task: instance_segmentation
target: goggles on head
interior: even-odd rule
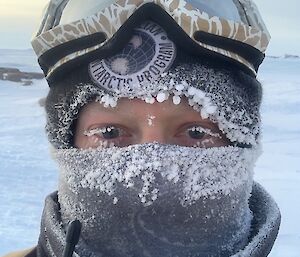
[[[40,66],[43,70],[48,81],[55,80],[56,75],[67,68],[84,62],[89,63],[94,60],[108,57],[118,52],[130,39],[134,28],[146,20],[152,20],[164,28],[171,40],[179,47],[184,49],[194,55],[207,55],[229,61],[238,65],[247,72],[255,76],[259,66],[264,58],[264,53],[270,40],[270,36],[258,11],[252,0],[123,0],[87,0],[83,2],[78,0],[51,0],[46,8],[42,23],[32,41],[32,46],[38,57]]]

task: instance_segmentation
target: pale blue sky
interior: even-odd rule
[[[258,7],[268,29],[272,37],[267,53],[271,55],[282,55],[286,53],[295,54],[300,55],[300,0],[259,0],[254,0]]]
[[[272,39],[267,52],[268,55],[282,55],[286,53],[300,55],[300,16],[299,12],[300,8],[300,0],[294,0],[283,1],[275,0],[255,0],[269,30],[271,34]],[[47,0],[0,0],[0,49],[7,48],[14,48],[19,49],[30,48],[30,40],[32,33],[35,29],[43,8]]]

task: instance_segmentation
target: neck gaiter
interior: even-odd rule
[[[60,166],[60,174],[58,196],[63,226],[67,226],[71,220],[78,219],[82,224],[82,230],[80,240],[75,252],[80,256],[94,256],[117,257],[135,256],[139,257],[150,256],[161,257],[230,256],[247,245],[252,216],[248,203],[253,181],[253,167],[259,151],[255,148],[249,149],[230,146],[211,148],[207,149],[150,143],[119,148],[120,147],[89,149],[68,149],[54,150],[54,157]]]

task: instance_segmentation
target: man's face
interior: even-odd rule
[[[123,98],[118,101],[118,105],[114,108],[107,108],[97,102],[92,102],[88,104],[80,111],[75,130],[74,145],[78,148],[95,148],[101,146],[107,147],[112,145],[122,147],[130,145],[155,142],[165,144],[169,144],[192,147],[206,147],[204,148],[225,146],[231,144],[226,137],[218,128],[217,124],[207,119],[202,119],[200,114],[193,109],[188,103],[186,99],[183,98],[180,104],[176,105],[170,99],[161,103],[156,102],[152,104],[146,103],[142,100],[138,99],[133,99]]]
[[[217,123],[201,118],[201,114],[193,109],[187,99],[182,96],[180,104],[175,105],[172,98],[162,102],[147,103],[143,100],[123,98],[119,99],[116,107],[104,107],[102,103],[94,101],[86,105],[80,110],[74,133],[74,146],[80,149],[59,149],[55,153],[61,172],[59,184],[59,201],[64,224],[68,224],[70,220],[76,218],[83,224],[82,238],[91,249],[106,256],[115,256],[117,252],[127,256],[141,256],[145,253],[150,256],[196,256],[203,252],[218,256],[230,254],[220,254],[240,244],[242,249],[248,240],[251,223],[251,213],[248,204],[252,183],[252,171],[255,152],[245,148],[227,146],[231,143],[220,130]],[[117,147],[101,149],[113,145]]]

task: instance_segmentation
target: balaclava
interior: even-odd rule
[[[78,256],[141,256],[181,256],[232,256],[246,245],[250,234],[252,215],[248,203],[253,181],[253,167],[259,152],[261,86],[256,80],[242,72],[211,60],[196,58],[180,51],[157,24],[149,21],[135,29],[132,39],[121,52],[109,58],[92,62],[88,67],[80,67],[55,86],[51,87],[47,100],[46,107],[48,118],[46,127],[49,139],[53,147],[53,155],[60,168],[58,199],[60,206],[61,229],[65,230],[70,221],[77,219],[82,223],[82,229],[80,239],[75,251]],[[111,146],[92,149],[78,149],[73,146],[73,132],[80,109],[89,102],[96,101],[107,107],[114,108],[121,97],[139,98],[150,104],[155,101],[162,102],[171,97],[174,104],[179,104],[182,97],[186,97],[191,107],[197,110],[203,119],[208,118],[215,123],[231,142],[231,146],[209,148],[176,146],[152,143],[122,147]],[[56,249],[51,242],[51,236],[46,237],[46,249],[55,254],[63,243],[56,244]]]

